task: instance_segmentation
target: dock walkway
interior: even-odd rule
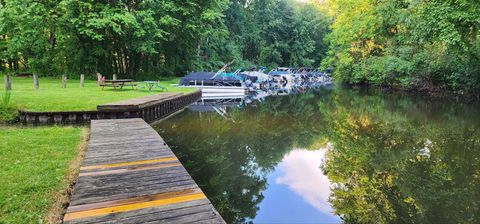
[[[142,109],[146,107],[154,105],[183,95],[182,93],[162,93],[158,94],[150,95],[142,97],[115,102],[99,105],[97,107],[98,110],[103,111],[114,111],[137,110]]]
[[[97,110],[83,111],[64,111],[42,112],[20,111],[20,122],[25,125],[67,124],[89,124],[91,120],[112,119],[141,118],[148,122],[153,122],[166,117],[182,109],[201,98],[202,94],[200,90],[188,93],[164,93],[146,96],[139,98],[110,103],[97,106]]]
[[[173,153],[156,131],[141,119],[114,119],[110,120],[92,120],[91,125],[91,138],[78,179],[74,189],[70,204],[64,217],[64,223],[225,223],[222,218]]]

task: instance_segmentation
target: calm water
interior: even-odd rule
[[[480,104],[453,102],[443,99],[338,89],[322,90],[308,90],[301,94],[267,97],[261,100],[226,100],[215,104],[204,101],[159,124],[156,129],[167,142],[227,222],[284,223],[480,223]]]

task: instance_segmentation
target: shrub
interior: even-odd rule
[[[18,111],[16,106],[11,100],[11,92],[9,91],[5,91],[4,93],[0,93],[0,123],[12,123],[16,121],[18,117]]]

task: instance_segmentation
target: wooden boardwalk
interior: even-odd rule
[[[183,95],[182,93],[162,93],[158,94],[150,95],[142,97],[126,100],[100,105],[97,106],[97,109],[101,111],[130,110],[136,110],[144,108],[153,105],[158,104],[164,101]]]
[[[64,223],[224,223],[224,221],[173,153],[154,129],[141,119],[115,119],[111,120],[93,120],[91,126],[91,136],[89,146],[74,189],[70,204],[64,217]]]

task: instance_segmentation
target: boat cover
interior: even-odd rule
[[[221,82],[236,83],[241,82],[242,79],[243,81],[243,77],[236,75],[233,73],[223,73],[213,78],[214,77],[216,73],[214,72],[191,72],[186,76],[180,79],[180,85],[187,86],[193,81],[197,81],[197,83],[202,82],[206,83],[217,82]]]

